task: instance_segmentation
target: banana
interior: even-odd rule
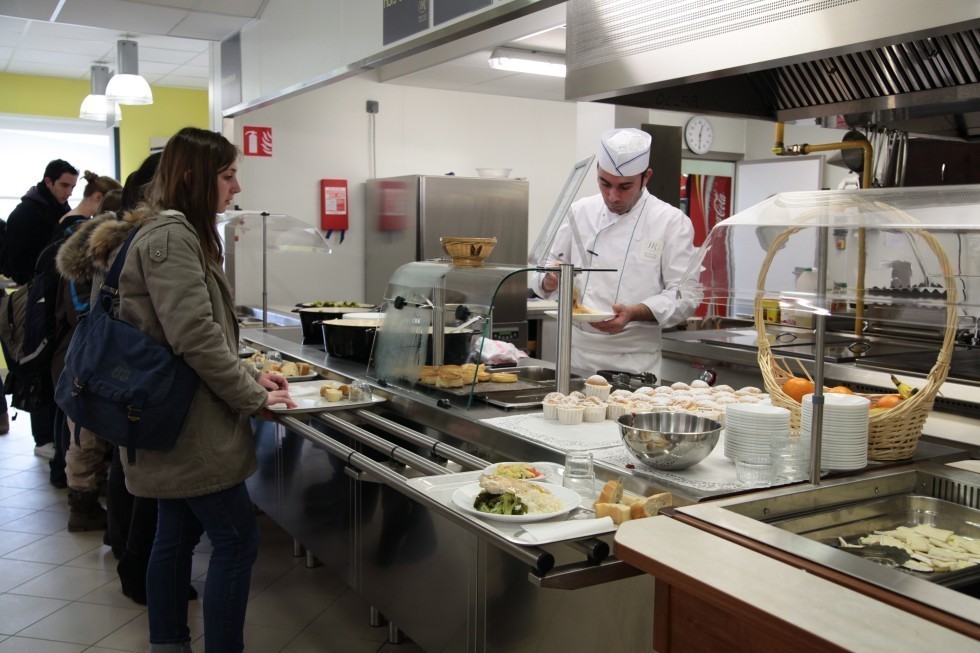
[[[903,399],[907,399],[913,396],[919,392],[919,388],[914,387],[902,381],[895,376],[891,375],[891,380],[895,385],[899,394]]]

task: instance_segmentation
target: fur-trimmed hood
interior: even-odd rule
[[[157,214],[147,208],[142,208],[127,213],[119,220],[114,212],[101,214],[81,224],[59,249],[56,261],[58,271],[64,277],[79,282],[91,282],[96,273],[104,275],[108,270],[117,252],[133,228],[137,228]]]

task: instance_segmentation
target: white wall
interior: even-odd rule
[[[336,233],[332,239],[333,255],[299,260],[282,257],[270,262],[269,302],[273,307],[317,299],[356,300],[363,299],[364,235],[359,227],[364,221],[364,183],[370,174],[370,117],[364,109],[367,99],[379,101],[380,111],[376,116],[376,164],[378,177],[412,174],[444,174],[451,171],[458,175],[475,176],[477,167],[510,167],[514,177],[527,177],[530,188],[530,234],[532,243],[576,159],[577,104],[530,100],[379,84],[370,74],[331,85],[236,118],[233,137],[241,148],[243,125],[273,127],[273,157],[243,157],[240,174],[243,189],[238,202],[243,209],[287,214],[311,225],[318,225],[320,178],[347,178],[349,186],[351,227],[342,246]],[[240,262],[235,279],[239,303],[259,303],[261,287],[258,264],[246,271]],[[255,252],[238,254],[236,261],[260,260]]]

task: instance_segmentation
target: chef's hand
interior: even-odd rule
[[[619,304],[615,304],[610,309],[617,315],[613,318],[605,321],[590,324],[595,329],[608,334],[616,334],[621,332],[625,329],[626,325],[632,321],[654,321],[655,319],[648,306],[644,304],[629,305]]]
[[[284,375],[278,372],[262,372],[257,380],[262,387],[269,391],[282,390],[288,389],[288,383]]]
[[[551,293],[557,290],[559,285],[559,275],[553,271],[545,274],[541,281],[541,286],[542,290],[548,293]]]

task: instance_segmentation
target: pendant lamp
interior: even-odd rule
[[[80,108],[79,118],[85,119],[106,122],[108,116],[114,113],[114,122],[118,123],[123,118],[119,105],[106,99],[106,89],[109,79],[109,70],[107,66],[99,65],[91,65],[91,83],[90,94],[84,99]]]
[[[109,81],[106,91],[106,98],[119,104],[132,105],[147,105],[153,103],[152,91],[146,80],[138,74],[138,47],[136,41],[126,40],[119,40],[117,44],[117,73]]]

